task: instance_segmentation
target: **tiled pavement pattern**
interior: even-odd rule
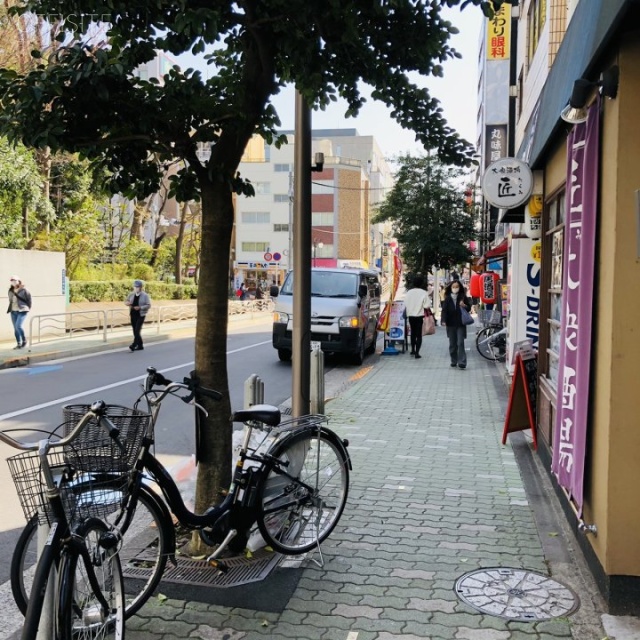
[[[501,446],[505,398],[499,399],[495,368],[476,354],[471,333],[467,341],[470,367],[465,371],[450,368],[443,328],[426,340],[421,361],[404,354],[386,357],[327,406],[331,427],[349,440],[353,466],[349,499],[342,520],[323,548],[326,563],[323,569],[308,561],[294,594],[281,614],[155,598],[127,626],[127,640],[166,640],[188,638],[243,640],[271,638],[346,640],[415,640],[419,639],[512,640],[572,638],[570,617],[535,623],[511,621],[479,613],[460,601],[452,589],[459,576],[479,568],[500,567],[522,568],[547,574],[548,569],[511,445]]]

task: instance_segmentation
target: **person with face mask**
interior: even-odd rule
[[[441,314],[441,325],[446,327],[447,334],[449,341],[449,351],[451,362],[450,366],[456,368],[465,369],[467,365],[465,346],[464,342],[467,336],[467,327],[463,324],[461,316],[460,308],[463,307],[469,312],[473,302],[468,298],[464,287],[459,280],[453,280],[446,288]]]
[[[141,336],[141,329],[151,305],[151,300],[149,295],[143,289],[144,283],[140,280],[135,280],[133,284],[133,292],[128,295],[125,303],[130,309],[130,319],[133,332],[133,342],[129,347],[130,351],[144,350],[143,343]]]
[[[26,339],[23,325],[27,315],[31,308],[32,304],[32,298],[30,293],[24,286],[24,284],[18,276],[10,276],[10,286],[8,292],[9,303],[7,313],[11,313],[11,319],[17,344],[13,349],[23,349],[26,345]]]

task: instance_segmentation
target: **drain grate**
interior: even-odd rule
[[[544,575],[522,569],[500,568],[491,568],[479,570],[465,574],[456,581],[455,590],[461,600],[476,610],[486,614],[518,621],[540,621],[570,615],[579,607],[579,600],[576,594],[566,586]]]
[[[234,587],[264,580],[278,565],[283,556],[280,554],[263,550],[257,550],[250,559],[243,555],[224,559],[225,564],[230,568],[225,574],[207,564],[205,560],[198,560],[177,556],[177,568],[168,563],[163,576],[163,582],[224,588]],[[124,567],[124,579],[129,580],[144,580],[150,575],[150,570],[144,567],[145,558],[143,552]]]

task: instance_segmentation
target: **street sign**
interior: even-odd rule
[[[281,260],[282,256],[280,253],[276,252],[275,252],[272,257],[272,259],[278,262]],[[266,260],[266,255],[265,258]]]
[[[269,262],[273,259],[273,255],[270,253],[268,252],[263,255],[265,261]]]
[[[488,166],[482,178],[482,188],[485,199],[492,205],[498,208],[511,209],[524,204],[530,197],[533,191],[533,175],[528,165],[524,162],[515,158],[508,157],[499,159]]]

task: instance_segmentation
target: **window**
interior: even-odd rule
[[[288,194],[274,194],[273,199],[274,203],[280,203],[289,202],[290,199]]]
[[[254,182],[254,187],[256,195],[263,195],[271,193],[271,187],[270,182]]]
[[[312,226],[333,226],[334,222],[334,212],[325,212],[323,213],[312,213]]]
[[[270,222],[270,212],[242,212],[241,218],[243,223],[252,224],[262,224]]]
[[[241,242],[241,250],[244,252],[264,252],[269,251],[269,242]]]
[[[276,232],[288,232],[289,230],[289,225],[287,224],[274,224],[273,227],[273,231]]]
[[[548,315],[547,319],[549,335],[547,347],[547,364],[544,372],[551,385],[557,388],[559,367],[559,357],[561,338],[561,314],[563,298],[563,259],[564,237],[565,203],[565,194],[563,193],[549,203],[549,212],[547,226],[545,233],[547,241],[545,245],[551,248],[550,276],[548,293]]]
[[[530,65],[535,54],[540,37],[546,21],[546,4],[547,0],[532,0],[529,8],[528,17],[528,62]]]
[[[291,171],[291,165],[289,164],[279,163],[275,163],[274,166],[274,171],[277,172],[287,172]]]

